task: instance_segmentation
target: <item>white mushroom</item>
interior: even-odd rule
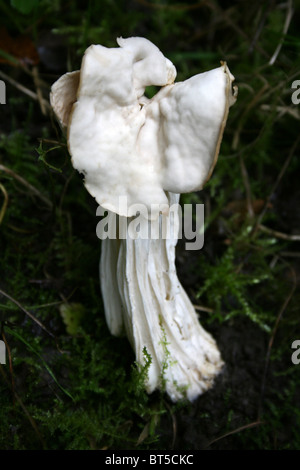
[[[143,365],[145,348],[152,359],[145,388],[149,393],[158,388],[164,388],[174,402],[185,396],[191,401],[211,387],[223,364],[220,353],[214,340],[201,326],[193,306],[177,277],[175,263],[175,247],[178,239],[179,213],[169,215],[169,208],[179,203],[179,194],[201,189],[210,176],[216,163],[229,108],[236,101],[237,87],[232,88],[233,78],[225,62],[218,68],[195,76],[183,82],[175,83],[176,68],[149,40],[137,37],[117,40],[120,47],[114,49],[92,44],[85,52],[80,71],[64,75],[53,85],[50,98],[52,106],[62,126],[68,129],[68,144],[73,166],[85,176],[85,186],[103,210],[108,210],[107,220],[125,228],[125,237],[111,238],[102,233],[102,252],[100,266],[101,287],[108,327],[113,335],[127,334],[136,355],[137,362]],[[151,233],[153,221],[171,226],[171,236],[141,237],[141,233]],[[134,237],[130,236],[129,229],[139,207],[147,209],[139,219],[139,230]],[[162,86],[161,90],[149,101],[143,94],[147,85]]]

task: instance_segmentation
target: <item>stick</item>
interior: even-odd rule
[[[0,164],[0,171],[2,171],[8,174],[18,181],[23,185],[29,189],[33,194],[41,199],[48,207],[52,208],[52,202],[33,186],[29,183],[23,178],[19,175],[9,168],[5,167],[4,165]]]
[[[0,77],[4,79],[3,80],[8,82],[17,89],[33,99],[37,101],[39,101],[39,99],[38,94],[32,91],[26,87],[16,81],[7,75],[2,71],[0,71]],[[49,102],[43,98],[41,98],[43,105],[45,108],[51,109]]]
[[[270,234],[277,238],[280,238],[285,240],[294,241],[300,241],[300,235],[291,235],[280,232],[269,228],[261,224],[259,224],[258,227],[260,230]]]
[[[41,322],[18,302],[18,301],[2,290],[0,288],[0,295],[2,295],[10,300],[16,305],[30,318],[36,323],[45,331],[52,337],[55,338],[54,334],[49,331]]]

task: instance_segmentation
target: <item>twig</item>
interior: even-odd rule
[[[42,143],[48,143],[53,144],[58,146],[67,147],[67,144],[62,142],[58,140],[42,138],[38,140]]]
[[[54,339],[57,349],[60,353],[63,353],[63,351],[60,347],[58,343],[58,341],[55,335],[50,331],[32,314],[19,302],[8,294],[2,290],[0,288],[0,295],[2,295],[10,300],[16,305],[30,318],[36,323],[40,326],[41,330],[42,329]],[[70,295],[67,300],[63,298],[63,301],[67,302],[76,289],[74,289],[72,293]]]
[[[246,42],[251,44],[251,40],[242,28],[236,24],[236,22],[232,20],[231,15],[227,13],[229,9],[230,12],[230,8],[227,10],[223,10],[223,9],[218,3],[220,2],[213,1],[209,1],[208,0],[207,5],[214,13],[214,14],[218,14],[222,21],[228,24],[237,34],[243,38]],[[267,53],[259,44],[255,43],[254,46],[257,51],[261,54],[266,57],[268,57]]]
[[[300,114],[299,109],[296,108],[291,106],[276,106],[275,109],[278,113],[278,118],[280,118],[287,114],[298,120],[300,120]],[[270,105],[268,104],[262,104],[260,108],[263,111],[269,111],[272,109]]]
[[[52,208],[52,202],[46,197],[38,190],[19,175],[9,168],[5,167],[4,165],[0,164],[0,172],[2,171],[10,175],[11,176],[27,188],[32,193],[44,202],[48,207]]]
[[[281,255],[279,256],[285,257],[300,258],[300,252],[293,252],[283,251],[279,253]]]
[[[255,33],[252,41],[249,47],[249,52],[251,53],[253,50],[262,32],[269,13],[271,9],[272,4],[272,0],[269,0],[264,13],[262,17]]]
[[[177,435],[177,422],[175,414],[173,413],[171,408],[167,402],[165,400],[164,402],[169,411],[172,421],[172,426],[173,436],[172,440],[171,449],[172,451],[174,449]]]
[[[267,233],[274,236],[274,237],[290,241],[300,241],[300,235],[292,235],[283,233],[269,228],[264,225],[260,224],[258,225],[258,229]]]
[[[10,77],[2,71],[0,71],[0,77],[5,81],[6,81],[23,93],[35,100],[39,102],[39,99],[38,94],[29,89]],[[42,97],[42,102],[46,110],[46,108],[51,109],[49,102],[43,98]]]
[[[248,214],[251,218],[254,216],[254,212],[252,202],[251,187],[250,185],[248,173],[244,162],[244,159],[241,154],[239,157],[240,163],[241,171],[243,182],[245,188],[246,196],[247,210]]]
[[[271,198],[274,193],[278,187],[294,155],[296,149],[300,141],[300,134],[299,134],[292,147],[282,167],[272,188],[265,202],[265,203],[264,207],[259,215],[253,228],[250,235],[253,236],[255,235],[268,208],[271,200]]]
[[[292,274],[293,282],[292,288],[290,290],[280,309],[275,322],[269,342],[266,355],[262,383],[261,387],[261,391],[258,409],[258,418],[259,420],[262,413],[263,401],[265,390],[266,381],[270,358],[271,351],[278,328],[280,322],[282,318],[283,314],[292,298],[297,286],[297,277],[295,272],[292,266],[288,264],[285,260],[281,259],[289,268]]]
[[[206,448],[210,446],[212,444],[216,442],[229,436],[245,430],[248,429],[252,428],[259,425],[263,424],[263,422],[259,420],[254,422],[240,427],[234,430],[230,431],[219,437],[211,441],[207,444]]]
[[[263,135],[264,130],[266,126],[266,122],[260,129],[257,135],[250,143],[245,145],[241,148],[237,150],[239,139],[239,135],[241,130],[235,131],[233,139],[232,147],[235,152],[225,157],[221,155],[219,158],[222,159],[231,159],[236,158],[240,155],[245,153],[252,149],[260,140]],[[299,77],[299,72],[295,72],[284,80],[266,90],[263,97],[270,100],[270,96],[275,93],[280,89],[286,88],[295,78]],[[243,112],[240,119],[245,117]],[[260,105],[263,106],[268,106],[266,105]]]
[[[264,96],[266,91],[270,88],[269,84],[264,81],[264,83],[260,90],[255,95],[252,100],[247,106],[241,115],[240,120],[239,118],[239,123],[234,134],[232,145],[233,150],[237,150],[239,143],[240,135],[244,125],[246,117],[253,107],[257,106],[257,104]]]
[[[39,430],[34,420],[30,414],[29,413],[23,402],[19,396],[14,390],[13,392],[14,398],[15,398],[23,410],[30,423],[39,439],[44,449],[46,448],[46,446],[43,438],[39,431]],[[1,364],[0,366],[0,372],[2,375],[5,382],[10,386],[12,386],[11,385],[8,379],[2,366]]]
[[[275,62],[279,54],[283,44],[284,36],[286,35],[289,28],[294,11],[293,6],[293,2],[292,0],[288,0],[287,5],[287,12],[284,25],[283,30],[282,36],[276,49],[274,53],[269,62],[269,65],[274,65]]]
[[[210,313],[213,313],[213,309],[206,307],[198,305],[193,305],[195,309],[195,310],[202,311]]]
[[[49,331],[39,320],[26,309],[15,299],[8,294],[2,290],[0,288],[0,295],[2,295],[7,298],[11,301],[16,305],[18,306],[20,310],[21,310],[30,318],[36,323],[45,331],[52,337],[55,338],[54,334]]]
[[[32,70],[33,74],[33,78],[34,82],[37,92],[37,98],[39,102],[42,114],[45,115],[47,115],[47,109],[45,104],[46,100],[44,100],[40,84],[40,80],[37,66],[34,66]]]
[[[8,203],[8,195],[6,190],[4,186],[0,183],[0,189],[2,192],[4,196],[4,201],[0,211],[0,226],[1,224],[5,214]]]

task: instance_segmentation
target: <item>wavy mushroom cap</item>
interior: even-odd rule
[[[68,144],[73,166],[84,175],[86,188],[101,206],[123,216],[133,215],[129,212],[131,206],[136,203],[145,205],[151,215],[151,207],[162,207],[164,211],[169,202],[165,192],[184,193],[201,189],[210,176],[216,163],[229,108],[235,102],[237,90],[232,84],[234,78],[225,63],[213,70],[199,74],[183,82],[175,83],[176,69],[154,44],[143,38],[133,37],[128,39],[118,38],[119,48],[107,48],[100,45],[92,45],[85,51],[80,71],[64,75],[51,88],[51,104],[61,123],[68,128]],[[150,101],[142,95],[147,85],[157,85],[163,87]],[[127,199],[127,205],[120,205],[120,197]]]

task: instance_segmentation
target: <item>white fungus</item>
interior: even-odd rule
[[[144,364],[146,350],[152,360],[145,385],[147,392],[163,388],[174,402],[186,396],[191,401],[211,387],[223,364],[221,356],[214,339],[203,329],[193,306],[177,277],[175,263],[175,249],[178,238],[179,212],[169,214],[169,207],[178,204],[180,194],[200,190],[210,177],[217,159],[229,108],[236,101],[237,89],[231,85],[234,79],[225,62],[213,70],[202,73],[182,82],[175,83],[176,69],[154,44],[145,38],[133,37],[127,39],[117,38],[119,47],[107,48],[100,45],[92,45],[85,51],[80,71],[65,74],[52,86],[50,101],[61,126],[67,130],[69,150],[74,168],[84,175],[84,184],[101,208],[108,211],[108,218],[125,227],[126,237],[106,238],[102,240],[100,271],[101,287],[108,327],[113,335],[126,334],[135,352],[137,363]],[[148,233],[149,237],[130,236],[129,227],[136,215],[137,205],[147,210],[139,219],[139,233]],[[156,220],[160,226],[169,224],[172,230],[168,237],[151,237],[151,224]],[[151,100],[144,96],[145,88],[150,85],[161,86],[160,90]]]

